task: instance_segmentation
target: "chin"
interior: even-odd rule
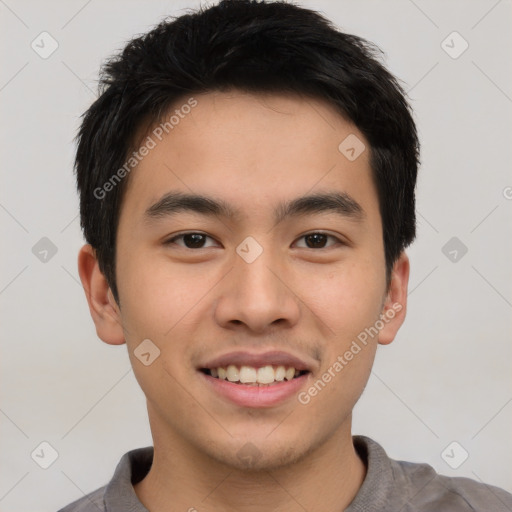
[[[304,458],[314,449],[313,445],[306,447],[303,442],[294,441],[290,436],[285,440],[281,438],[271,440],[264,437],[249,439],[247,435],[241,440],[230,439],[228,445],[212,443],[207,446],[203,447],[208,455],[214,460],[231,468],[243,472],[255,472],[270,471],[285,467],[298,462]]]

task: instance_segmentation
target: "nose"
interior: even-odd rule
[[[272,254],[270,250],[264,250],[256,260],[249,263],[236,254],[234,261],[234,267],[222,282],[222,286],[219,297],[216,303],[215,316],[217,323],[224,328],[233,329],[243,329],[261,334],[279,326],[291,328],[298,322],[300,314],[299,299],[293,292],[293,285],[287,277],[287,273]]]

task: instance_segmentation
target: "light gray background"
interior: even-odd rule
[[[512,490],[511,282],[512,184],[511,162],[512,62],[512,3],[506,0],[452,1],[401,0],[389,1],[344,1],[310,0],[301,4],[322,11],[343,29],[375,41],[385,52],[386,65],[406,83],[415,111],[422,144],[422,158],[418,194],[418,238],[408,252],[412,261],[408,317],[394,344],[379,349],[372,377],[355,411],[354,433],[367,434],[382,443],[392,458],[427,462],[444,475],[469,477]],[[195,1],[46,1],[0,0],[2,65],[0,69],[1,160],[0,219],[2,238],[0,289],[2,350],[0,427],[2,431],[0,486],[0,511],[53,511],[107,482],[123,452],[151,443],[143,396],[132,374],[125,346],[113,347],[98,341],[77,274],[76,256],[82,241],[72,167],[75,135],[81,115],[95,98],[99,63],[133,36],[146,31],[165,15],[183,13],[183,8],[200,5]],[[47,470],[40,468],[30,456],[42,441],[50,442],[60,456]],[[48,31],[60,46],[48,59],[42,59],[30,46],[42,31]],[[457,60],[449,56],[440,44],[455,30],[470,44]],[[440,455],[455,440],[470,456],[458,469],[452,469]],[[56,245],[58,252],[44,264],[32,252],[32,247],[44,236]],[[441,250],[454,235],[468,248],[467,254],[454,263]],[[452,463],[462,456],[458,446],[450,455]],[[451,38],[447,44],[459,50],[461,41]]]

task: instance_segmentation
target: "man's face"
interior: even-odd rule
[[[386,298],[385,264],[381,222],[376,191],[371,178],[368,144],[360,132],[322,102],[278,95],[257,96],[236,92],[196,95],[197,105],[176,124],[156,145],[132,173],[123,203],[118,228],[116,270],[120,304],[119,314],[134,371],[145,394],[154,437],[164,436],[191,450],[240,469],[250,464],[243,452],[251,449],[252,467],[271,468],[302,458],[333,436],[350,431],[351,412],[368,379],[379,336],[369,337],[349,362],[343,357],[360,334],[378,321]],[[299,378],[261,387],[216,379],[209,370],[230,365],[250,367],[243,374],[250,379],[258,368],[271,365],[275,379],[277,366],[300,366],[308,372]],[[228,216],[175,207],[166,195],[176,193],[204,196],[228,205],[236,215]],[[339,209],[321,207],[323,199],[277,218],[284,205],[305,195],[340,194]],[[133,354],[142,341],[149,339],[161,352],[147,367]],[[338,145],[353,133],[367,148],[354,161],[350,149],[342,154]],[[314,394],[307,391],[330,369],[331,379]],[[340,355],[345,362],[340,371],[332,368]]]

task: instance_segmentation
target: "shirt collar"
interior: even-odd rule
[[[397,494],[391,461],[382,447],[376,442],[365,436],[352,436],[355,449],[367,467],[367,472],[362,485],[354,499],[345,512],[383,512],[382,504],[396,505],[403,501]],[[112,479],[106,488],[104,497],[106,512],[148,512],[136,495],[133,485],[141,481],[147,474],[151,467],[154,451],[153,447],[137,448],[124,454],[117,466]]]
[[[148,473],[152,463],[154,450],[153,447],[137,448],[124,454],[117,466],[113,477],[107,486],[104,497],[106,511],[109,512],[149,512],[139,500],[134,490],[133,485],[141,481]]]

